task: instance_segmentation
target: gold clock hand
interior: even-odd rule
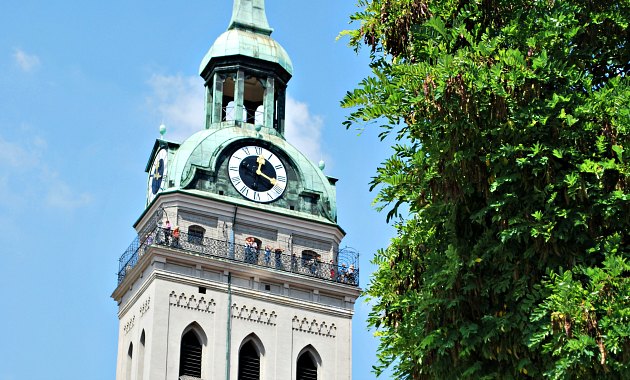
[[[265,160],[263,156],[261,155],[257,157],[258,169],[257,167],[256,173],[260,175],[261,171],[261,166],[265,164]]]
[[[264,173],[261,170],[262,165],[264,165],[266,161],[262,155],[259,155],[257,159],[258,167],[256,171],[256,174],[261,176],[265,178],[270,181],[271,184],[274,185],[276,184],[276,179],[268,176]]]
[[[159,171],[157,167],[156,167],[153,174],[154,179],[155,179],[159,180],[161,176],[159,173]]]
[[[271,184],[274,185],[275,185],[277,180],[274,178],[272,178],[261,172],[257,173],[258,174],[270,181]]]

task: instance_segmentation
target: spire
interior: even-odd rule
[[[265,10],[264,0],[234,0],[233,11],[228,30],[235,29],[241,29],[252,32],[269,36],[273,30],[268,23]]]

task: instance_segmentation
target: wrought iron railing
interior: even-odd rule
[[[144,236],[135,238],[119,260],[118,285],[122,282],[126,275],[136,264],[150,246],[163,246],[201,256],[221,258],[286,272],[291,272],[310,277],[357,286],[359,283],[358,252],[351,248],[345,248],[333,253],[337,261],[323,262],[318,259],[324,256],[330,252],[319,253],[313,250],[309,250],[310,255],[304,256],[295,253],[289,254],[277,249],[270,250],[232,243],[228,241],[203,237],[193,233],[180,232],[179,238],[173,237],[173,231],[160,228],[156,228],[152,231],[146,232]]]

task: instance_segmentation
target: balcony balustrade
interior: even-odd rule
[[[330,251],[318,252],[314,250],[308,250],[306,254],[298,253],[288,254],[280,250],[270,250],[232,243],[226,240],[215,239],[181,231],[178,239],[173,237],[173,231],[157,227],[152,231],[148,232],[142,237],[137,237],[119,259],[118,284],[122,282],[131,269],[135,266],[150,246],[160,246],[203,257],[225,259],[280,271],[296,273],[296,274],[355,286],[359,284],[358,252],[351,248],[344,248],[332,254],[337,262],[321,262],[320,258],[330,256]]]

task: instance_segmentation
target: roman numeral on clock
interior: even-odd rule
[[[249,188],[247,186],[243,185],[239,190],[240,193],[247,197],[248,196]]]

